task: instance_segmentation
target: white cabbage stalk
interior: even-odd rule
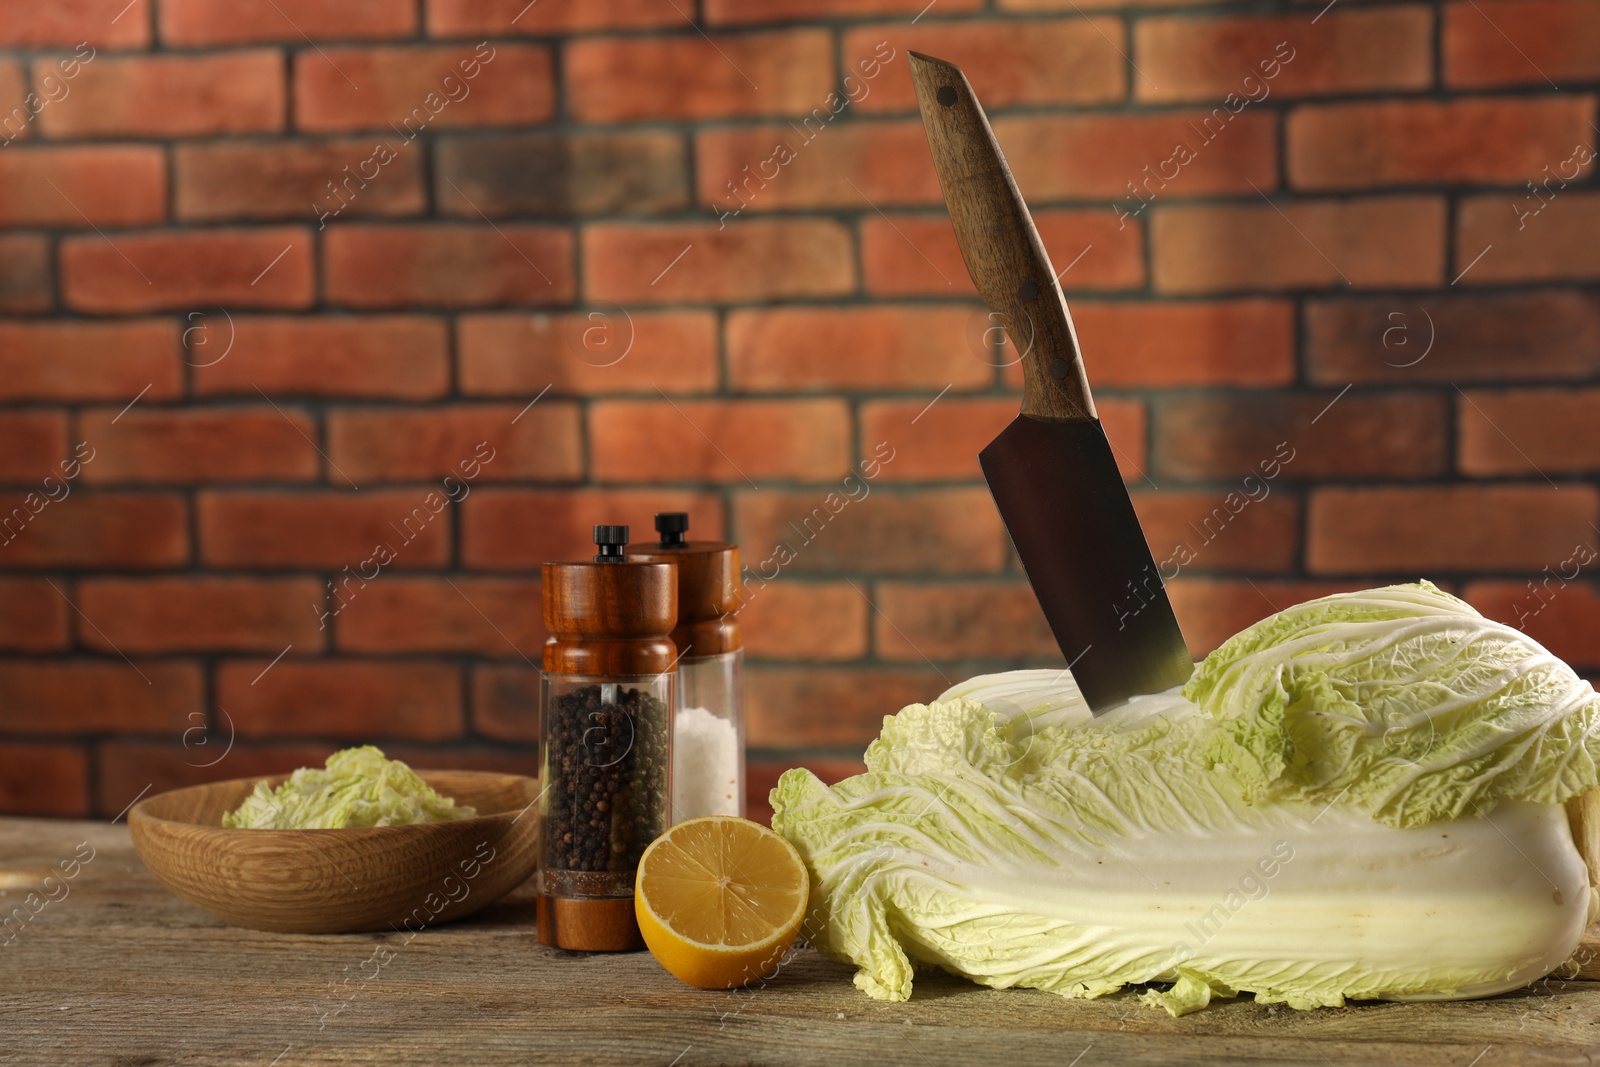
[[[1184,691],[1139,699],[1094,720],[1066,672],[1034,671],[978,678],[890,718],[867,754],[868,772],[829,788],[805,771],[789,771],[774,792],[774,827],[796,844],[813,875],[809,936],[824,952],[857,965],[856,985],[877,998],[906,999],[917,964],[938,966],[986,985],[1035,987],[1073,996],[1099,996],[1139,982],[1175,983],[1145,997],[1177,1015],[1239,990],[1304,1009],[1366,998],[1414,1000],[1476,997],[1525,986],[1567,961],[1595,913],[1595,899],[1560,802],[1594,786],[1600,697],[1535,643],[1426,584],[1316,600],[1259,623],[1208,657]]]

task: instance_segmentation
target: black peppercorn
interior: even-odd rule
[[[548,870],[632,873],[646,847],[665,829],[668,800],[665,768],[670,709],[647,689],[621,684],[593,684],[553,695],[547,717],[549,774],[545,829],[544,867]]]

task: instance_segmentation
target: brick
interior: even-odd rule
[[[922,387],[972,389],[993,384],[993,353],[970,350],[966,327],[972,308],[907,305],[842,308],[815,307],[756,309],[728,313],[726,343],[730,385],[739,391],[770,392],[913,389]]]
[[[186,749],[177,738],[167,742],[135,741],[106,741],[95,746],[95,760],[98,771],[95,813],[109,819],[142,793],[148,796],[178,788],[241,777],[258,778],[286,773],[298,767],[323,767],[327,756],[341,746],[330,741],[283,744],[253,744],[236,740],[220,761],[212,746],[226,747],[227,723],[220,715],[207,733],[190,735],[195,743]]]
[[[869,606],[859,591],[846,582],[802,582],[780,580],[768,583],[748,582],[743,588],[744,605],[738,615],[747,656],[765,659],[819,662],[856,660],[868,654]]]
[[[602,133],[561,133],[525,132],[441,138],[435,149],[435,198],[443,213],[469,218],[534,215],[563,218],[612,214],[649,215],[682,211],[690,205],[685,139],[677,133],[661,131],[618,131]]]
[[[1600,193],[1563,191],[1541,209],[1538,200],[1522,195],[1487,195],[1463,199],[1458,209],[1455,269],[1463,285],[1483,285],[1497,282],[1600,278],[1600,244],[1590,239],[1600,222]]]
[[[1583,559],[1594,560],[1594,548],[1587,544],[1574,546],[1561,559],[1548,562],[1536,577],[1521,582],[1497,581],[1468,583],[1463,597],[1487,617],[1521,630],[1549,650],[1552,654],[1575,668],[1591,670],[1600,666],[1600,601],[1590,577],[1574,580]]]
[[[0,225],[27,225],[80,228],[130,226],[159,222],[166,217],[166,169],[162,150],[156,146],[120,145],[115,146],[19,147],[0,154],[0,185],[7,189],[7,196],[0,203]]]
[[[382,571],[444,565],[450,560],[450,499],[437,489],[417,488],[403,491],[290,493],[276,492],[202,492],[197,503],[199,548],[202,562],[215,569],[316,569],[334,572],[336,582],[364,579]]]
[[[749,575],[841,573],[876,574],[968,574],[1001,571],[1011,551],[1004,529],[985,487],[898,491],[876,488],[857,475],[848,486],[738,493],[734,506],[734,526],[743,551],[748,587],[754,598],[767,594]]]
[[[1075,329],[1095,387],[1164,387],[1180,386],[1285,384],[1294,380],[1294,308],[1287,300],[1244,299],[1227,301],[1168,303],[1102,303],[1072,300],[1071,308]],[[1024,369],[1008,340],[1001,354],[1006,385],[1021,389]]]
[[[1216,112],[1192,111],[1147,115],[1137,114],[1003,117],[994,120],[994,131],[1023,195],[1029,202],[1109,197],[1118,199],[1128,213],[1138,213],[1142,200],[1242,192],[1269,191],[1277,186],[1277,133],[1275,116],[1261,112],[1232,114],[1220,106]]]
[[[565,481],[581,479],[583,467],[579,410],[574,404],[546,400],[524,409],[524,405],[468,405],[428,410],[361,408],[336,410],[328,415],[325,447],[333,464],[357,483],[432,480],[452,476],[458,481],[477,470],[471,481],[484,482],[528,479]]]
[[[631,311],[620,308],[598,308],[576,313],[490,313],[460,316],[457,329],[460,388],[464,394],[532,397],[548,387],[554,395],[588,396],[632,392],[701,393],[715,391],[720,381],[716,317],[711,311]]]
[[[936,174],[926,158],[926,137],[919,121],[880,121],[841,123],[831,128],[808,120],[804,126],[795,123],[700,130],[695,139],[697,197],[724,222],[745,214],[801,208],[840,208],[860,210],[943,203]]]
[[[1368,587],[1371,583],[1273,581],[1263,578],[1240,580],[1201,578],[1182,576],[1166,584],[1168,595],[1190,651],[1197,658],[1208,654],[1242,630],[1277,612],[1306,601],[1340,592],[1356,591]]]
[[[739,401],[601,401],[590,407],[589,424],[592,476],[600,481],[748,483],[752,479],[817,481],[843,477],[849,471],[850,416],[842,398],[801,400]]]
[[[646,226],[600,223],[583,228],[584,291],[589,298],[626,304],[692,302],[733,303],[845,295],[854,289],[855,277],[850,232],[840,223],[825,219],[744,220],[722,227],[696,223]]]
[[[1075,11],[1081,8],[1080,0],[999,0],[998,8],[1003,11]],[[1176,7],[1205,5],[1212,6],[1212,0],[1098,0],[1095,6],[1114,6],[1119,8],[1138,9],[1148,7]]]
[[[554,114],[554,84],[550,50],[542,45],[487,42],[404,47],[330,48],[296,52],[294,63],[295,128],[315,132],[337,132],[370,129],[394,134],[398,140],[411,140],[423,131],[489,125],[511,125],[547,122]]]
[[[913,16],[919,14],[926,6],[926,0],[920,4],[915,0],[707,0],[703,5],[704,18],[710,24],[741,24],[836,17],[854,18],[870,15],[903,14]],[[937,9],[937,15],[976,11],[982,7],[982,0],[942,0]]]
[[[809,668],[760,666],[748,669],[747,744],[759,748],[843,746],[863,748],[878,737],[885,717],[912,703],[929,703],[948,687],[946,680],[930,668]]]
[[[343,651],[398,653],[420,652],[467,653],[488,658],[519,660],[533,667],[541,661],[544,632],[538,579],[460,578],[392,578],[373,583],[347,598],[334,623],[337,645]]]
[[[1600,390],[1561,388],[1459,392],[1456,408],[1460,471],[1471,476],[1516,475],[1584,474],[1600,469],[1600,430],[1593,417]]]
[[[1229,92],[1257,104],[1273,97],[1299,97],[1343,93],[1426,89],[1432,85],[1432,15],[1425,6],[1403,6],[1326,11],[1311,25],[1315,10],[1285,18],[1158,16],[1137,21],[1134,45],[1140,72],[1132,80],[1137,98],[1149,102],[1221,101]]]
[[[1353,201],[1304,201],[1273,205],[1262,203],[1221,206],[1157,207],[1151,225],[1155,287],[1160,291],[1179,293],[1229,292],[1248,288],[1276,291],[1343,284],[1365,288],[1392,286],[1434,286],[1442,283],[1445,217],[1444,202],[1434,197],[1384,197]]]
[[[143,569],[182,566],[189,561],[188,510],[182,498],[174,494],[88,493],[74,486],[69,495],[42,506],[28,507],[26,492],[16,491],[0,495],[0,568],[114,568]],[[86,473],[93,463],[81,467]]]
[[[1541,486],[1458,486],[1427,488],[1321,488],[1312,492],[1307,524],[1307,567],[1314,574],[1345,574],[1402,573],[1412,578],[1459,571],[1535,568],[1566,557],[1573,545],[1584,542],[1596,517],[1597,494],[1593,488],[1569,486],[1557,491]]]
[[[1306,314],[1306,337],[1310,375],[1315,382],[1340,386],[1350,382],[1501,381],[1511,372],[1517,379],[1542,380],[1583,379],[1600,372],[1600,296],[1575,290],[1552,290],[1537,292],[1462,296],[1429,294],[1425,300],[1399,296],[1308,302]]]
[[[1585,142],[1594,108],[1593,97],[1549,96],[1536,99],[1492,99],[1436,101],[1383,101],[1296,108],[1287,125],[1287,163],[1291,185],[1308,190],[1351,190],[1394,185],[1451,183],[1510,184],[1538,175],[1544,165],[1566,159],[1576,143]]]
[[[346,397],[424,400],[444,396],[450,388],[449,334],[446,322],[427,316],[239,316],[219,322],[214,317],[188,320],[184,359],[193,367],[194,390],[198,396],[239,395],[258,397],[263,392],[276,400],[285,396]]]
[[[50,105],[49,98],[36,93],[31,93],[20,62],[0,59],[0,147],[30,140],[34,134],[32,124],[37,112]],[[48,72],[54,80],[50,82],[51,93],[58,96],[62,92],[57,83],[65,80],[61,71],[53,66]]]
[[[282,578],[268,579],[206,576],[135,579],[101,577],[80,581],[77,606],[93,625],[81,625],[78,638],[91,648],[128,654],[184,651],[259,652],[275,655],[291,644],[303,654],[322,648],[323,640],[317,622],[324,603],[324,584],[315,578]]]
[[[1178,572],[1234,571],[1272,573],[1293,570],[1298,559],[1299,503],[1279,486],[1252,484],[1249,494],[1235,486],[1209,491],[1183,492],[1136,492],[1132,498],[1152,554],[1163,577]]]
[[[969,297],[975,294],[947,216],[926,217],[904,214],[880,216],[873,212],[860,221],[864,286],[870,294],[886,296],[925,295]],[[1034,212],[1033,219],[1066,291],[1135,289],[1144,285],[1143,224],[1139,219],[1119,220],[1115,212],[1098,210],[1043,210]]]
[[[582,38],[565,42],[564,73],[568,109],[580,121],[599,122],[809,114],[820,108],[826,116],[846,98],[835,93],[833,49],[830,34],[823,29],[796,29],[779,32],[708,36],[691,32],[671,37],[627,38]]]
[[[59,248],[65,303],[76,310],[103,313],[134,313],[153,310],[190,310],[223,306],[233,309],[308,307],[313,299],[312,238],[308,231],[299,227],[276,227],[247,230],[221,229],[119,235],[114,246],[98,235],[65,238]]]
[[[1074,323],[1094,387],[1256,386],[1288,384],[1295,376],[1295,317],[1292,303],[1264,298],[1222,301],[1171,303],[1103,303],[1076,301],[1071,306]]]
[[[88,760],[82,748],[75,744],[50,744],[0,743],[0,810],[12,815],[81,817],[89,814]]]
[[[69,637],[68,614],[70,610],[65,599],[48,579],[22,578],[0,579],[0,602],[5,604],[7,610],[0,614],[0,648],[8,651],[39,652],[59,650],[65,647]]]
[[[187,47],[278,42],[299,46],[303,41],[397,38],[413,36],[418,25],[415,6],[402,0],[346,0],[334,5],[315,0],[235,0],[223,6],[212,0],[164,0],[158,13],[162,43]]]
[[[850,776],[864,773],[865,766],[861,759],[852,757],[820,757],[813,755],[783,758],[757,754],[746,764],[746,817],[769,826],[772,815],[770,795],[783,771],[802,764],[826,784],[834,784]]]
[[[54,304],[54,272],[50,263],[50,241],[42,235],[30,234],[2,234],[0,238],[0,313],[24,313],[48,311]],[[0,360],[6,353],[4,347],[0,345]]]
[[[1348,477],[1418,477],[1444,474],[1448,464],[1448,410],[1443,396],[1413,393],[1339,395],[1333,391],[1305,394],[1262,391],[1215,397],[1172,397],[1161,402],[1157,409],[1154,465],[1160,477],[1192,481],[1231,480],[1274,473],[1293,481]]]
[[[125,0],[61,0],[48,4],[11,3],[7,5],[4,20],[0,20],[0,46],[21,49],[58,47],[69,48],[86,41],[97,48],[114,49],[134,49],[146,47],[151,41],[149,5],[141,5],[133,10],[125,11]]]
[[[1600,21],[1593,6],[1583,0],[1477,0],[1445,4],[1441,47],[1445,84],[1463,87],[1481,87],[1523,84],[1544,86],[1553,82],[1592,81],[1600,77]]]
[[[181,370],[176,354],[181,351],[179,330],[170,320],[131,320],[108,323],[57,320],[0,322],[0,400],[127,401],[149,386],[145,399],[158,400],[176,398],[182,387]]]
[[[79,433],[97,448],[97,459],[83,467],[83,480],[90,484],[180,484],[265,481],[309,481],[317,479],[322,463],[313,442],[314,423],[303,411],[256,406],[207,409],[132,409],[97,408],[80,416]]]
[[[42,110],[36,120],[41,130],[52,138],[115,137],[198,137],[232,134],[276,132],[284,128],[287,101],[282,55],[276,50],[263,49],[204,55],[100,56],[82,66],[66,97]]]
[[[472,670],[472,724],[474,733],[496,740],[516,742],[537,743],[540,737],[541,677],[538,669],[522,665],[479,664]]]
[[[133,665],[118,658],[0,662],[0,731],[25,734],[64,735],[99,732],[181,734],[197,721],[189,715],[205,705],[200,667],[190,663],[155,660]],[[54,601],[65,606],[65,600],[45,587]]]
[[[216,703],[227,710],[240,738],[267,738],[301,736],[339,737],[363,742],[392,738],[438,741],[462,737],[464,722],[458,668],[440,663],[304,660],[288,657],[274,665],[270,659],[231,661],[220,664],[216,673]]]
[[[65,412],[37,410],[0,411],[0,481],[25,484],[39,481],[48,475],[58,475],[57,464],[68,457],[67,421]]]
[[[914,90],[904,66],[907,50],[933,55],[959,66],[979,92],[988,110],[1031,105],[1085,105],[1117,102],[1125,98],[1126,34],[1120,17],[1078,17],[1062,19],[996,20],[943,23],[930,19],[911,26],[901,23],[855,27],[844,34],[842,49],[846,87],[860,98],[855,106],[865,112],[918,110]]]
[[[631,526],[635,540],[649,540],[653,535],[653,515],[665,511],[684,511],[690,515],[695,539],[721,540],[726,529],[721,500],[715,493],[686,490],[617,490],[597,489],[541,490],[482,488],[474,490],[462,504],[461,536],[463,566],[476,570],[536,570],[546,561],[582,559],[593,554],[593,526],[599,522]]]
[[[175,201],[178,218],[197,221],[234,220],[304,220],[317,217],[320,229],[333,217],[414,215],[424,212],[426,201],[422,180],[422,154],[397,137],[388,140],[344,138],[317,142],[230,142],[178,146],[175,150]],[[401,148],[385,148],[396,141]]]
[[[682,14],[652,0],[541,0],[531,7],[523,0],[432,0],[427,6],[427,29],[433,37],[542,35],[578,31],[681,27],[685,21]]]
[[[450,225],[337,227],[325,233],[323,263],[327,297],[330,303],[359,308],[394,308],[411,306],[472,307],[512,304],[548,305],[569,303],[574,297],[573,243],[570,230],[546,226],[508,225],[497,227],[454,224]]]
[[[874,644],[880,659],[891,662],[923,663],[969,659],[1003,660],[1012,662],[1060,660],[1060,652],[1030,587],[1024,581],[942,582],[881,582],[875,591]],[[960,679],[960,672],[951,671],[951,684]]]
[[[983,478],[977,456],[1019,414],[1020,396],[997,398],[959,398],[868,401],[862,408],[862,442],[888,442],[894,449],[894,460],[882,466],[881,476],[885,482],[975,480]],[[1146,417],[1143,402],[1113,398],[1096,398],[1096,406],[1125,479],[1142,478],[1145,464]]]

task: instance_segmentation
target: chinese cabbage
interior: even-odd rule
[[[1534,643],[1425,583],[1326,598],[1288,610],[1243,632],[1205,660],[1185,689],[1134,700],[1093,720],[1064,671],[980,678],[889,718],[866,754],[867,772],[829,788],[803,769],[786,772],[773,793],[774,828],[795,843],[811,872],[813,909],[807,933],[822,951],[857,965],[856,985],[877,998],[908,998],[916,965],[936,965],[986,985],[1038,987],[1071,996],[1099,996],[1139,982],[1175,983],[1146,997],[1177,1015],[1238,991],[1301,1008],[1342,1004],[1346,998],[1436,999],[1487,995],[1535,981],[1569,957],[1594,913],[1587,875],[1558,802],[1595,786],[1597,698],[1590,687]]]

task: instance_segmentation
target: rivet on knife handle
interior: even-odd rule
[[[1084,420],[1096,415],[1072,322],[1052,266],[983,111],[962,70],[943,61],[911,51],[910,70],[942,190],[966,265],[983,301],[1001,318],[1009,340],[1022,358],[1024,377],[1022,413],[1038,418]]]

